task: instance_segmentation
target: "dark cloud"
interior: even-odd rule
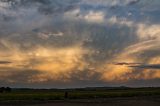
[[[116,62],[112,64],[116,65],[123,66],[134,68],[145,69],[160,69],[160,64],[148,64],[138,63],[134,63],[120,62]]]
[[[37,8],[37,10],[41,13],[45,14],[46,15],[64,12],[68,10],[74,9],[75,5],[75,3],[79,2],[81,0],[65,0],[61,1],[57,0],[54,0],[54,2],[51,0],[5,0],[7,1],[2,1],[0,2],[4,2],[11,6],[12,9],[26,8],[30,7],[33,8],[33,7]]]
[[[145,69],[160,69],[160,64],[146,64],[148,65],[144,64],[140,64],[142,65],[136,65],[135,66],[133,65],[128,67],[136,68]]]
[[[128,5],[133,5],[138,3],[139,2],[141,1],[139,0],[132,0],[128,2]]]
[[[11,64],[13,62],[7,61],[0,61],[0,64]]]
[[[142,63],[132,63],[122,62],[118,63],[120,62],[115,63],[117,62],[113,63],[115,65],[127,65],[125,66],[132,65],[137,65]]]

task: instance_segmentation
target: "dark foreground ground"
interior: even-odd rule
[[[10,92],[4,93],[0,93],[0,106],[160,106],[160,88],[111,88],[87,88],[83,89],[66,89],[62,90],[54,89],[47,90],[43,89],[39,90],[35,89],[15,89]],[[67,93],[67,98],[66,95],[66,91]]]
[[[29,101],[31,102],[27,101],[21,101],[6,103],[1,103],[0,106],[160,106],[160,96],[148,96],[144,97],[130,97],[110,98],[97,99],[75,100],[68,100],[52,101]]]
[[[81,102],[65,102],[49,103],[44,104],[30,105],[27,106],[160,106],[160,97],[159,99],[157,98],[151,98],[153,99],[148,98],[144,97],[146,98],[142,97],[144,98],[118,98],[116,99],[114,98],[106,100],[95,100],[97,101],[91,100],[87,102],[83,101],[85,102],[79,101]]]

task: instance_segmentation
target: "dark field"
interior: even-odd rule
[[[43,89],[12,89],[12,92],[0,93],[0,105],[3,106],[21,106],[25,105],[30,106],[54,106],[52,105],[61,106],[102,106],[106,105],[113,106],[126,106],[130,105],[131,106],[135,106],[136,103],[137,105],[138,106],[143,106],[143,104],[146,106],[160,106],[160,88],[85,88],[83,89],[49,89],[51,90]]]

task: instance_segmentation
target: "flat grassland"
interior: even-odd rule
[[[136,104],[133,102],[137,101],[136,103],[140,102],[140,103],[144,102],[146,106],[151,106],[148,104],[154,104],[153,106],[159,105],[160,106],[160,88],[112,88],[108,88],[102,87],[104,88],[92,88],[72,89],[12,89],[12,91],[7,93],[0,93],[0,106],[14,106],[14,104],[17,106],[22,106],[25,104],[31,106],[50,106],[58,104],[56,105],[60,106],[73,106],[73,104],[79,106],[91,106],[89,105],[96,106],[102,106],[99,104],[108,105],[105,103],[113,103],[108,106],[119,106],[121,102],[124,103],[132,103],[127,105],[133,106],[131,105]],[[116,105],[117,101],[119,103]],[[45,105],[42,104],[46,103],[45,104]]]

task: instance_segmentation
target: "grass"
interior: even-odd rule
[[[0,93],[0,101],[15,100],[50,100],[65,100],[64,95],[66,90],[68,93],[68,98],[66,99],[86,99],[103,98],[109,98],[122,97],[126,97],[143,96],[149,96],[160,95],[160,88],[128,88],[126,89],[76,89],[58,90],[36,90],[30,89],[26,90],[22,89],[13,89],[12,92],[8,93]]]

